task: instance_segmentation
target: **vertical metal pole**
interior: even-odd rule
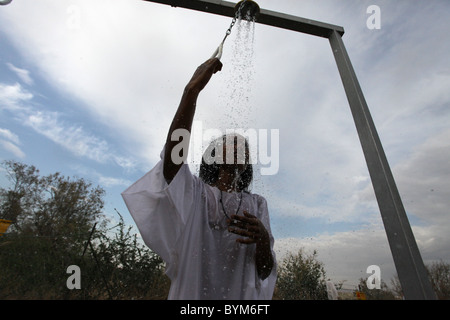
[[[437,298],[433,290],[430,282],[403,205],[391,171],[363,94],[340,34],[335,30],[330,33],[329,40],[346,93],[369,171],[394,261],[405,299],[428,299],[433,300]]]

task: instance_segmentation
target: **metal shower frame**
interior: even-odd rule
[[[393,176],[361,88],[342,39],[344,28],[339,26],[267,10],[261,8],[256,22],[262,24],[303,33],[328,39],[340,74],[356,127],[371,179],[394,261],[405,299],[412,300],[436,300],[436,295],[432,288],[421,256]],[[230,17],[235,16],[235,3],[217,0],[143,0],[158,3]]]

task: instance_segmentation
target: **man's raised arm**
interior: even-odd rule
[[[215,58],[208,60],[198,67],[191,79],[185,88],[180,103],[170,127],[166,140],[164,159],[164,166],[163,173],[166,180],[170,181],[174,178],[187,156],[187,148],[182,150],[183,154],[181,155],[177,155],[178,158],[182,158],[183,162],[178,161],[174,162],[172,156],[172,151],[174,148],[180,141],[177,140],[173,141],[172,136],[175,130],[180,129],[184,129],[190,133],[195,112],[196,104],[199,93],[202,91],[209,81],[213,74],[222,69],[222,64],[219,59]],[[184,145],[189,145],[189,141],[186,141]],[[183,137],[185,140],[187,137]]]

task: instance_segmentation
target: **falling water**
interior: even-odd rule
[[[244,131],[250,128],[254,128],[253,113],[256,111],[253,103],[252,94],[254,83],[255,68],[254,61],[255,27],[255,21],[251,19],[247,20],[238,18],[236,21],[234,28],[227,41],[223,50],[223,55],[221,60],[224,66],[218,78],[220,82],[219,93],[216,106],[213,113],[208,112],[208,118],[212,125],[206,124],[207,129],[218,129],[223,134],[230,130],[242,129]],[[237,179],[232,183],[236,188]],[[249,145],[251,149],[256,146]],[[209,143],[208,144],[202,148],[205,149]]]
[[[238,19],[235,26],[234,35],[229,41],[230,46],[229,53],[224,60],[224,71],[226,71],[226,85],[224,88],[225,92],[221,93],[220,100],[225,115],[225,119],[221,119],[221,123],[226,126],[225,129],[246,129],[250,127],[251,121],[251,115],[253,111],[252,90],[255,71],[254,64],[255,21],[250,21]]]
[[[223,59],[226,83],[222,88],[223,92],[220,97],[220,102],[222,106],[222,117],[218,123],[222,126],[222,130],[237,129],[247,130],[254,127],[253,114],[256,110],[254,104],[253,93],[255,70],[254,58],[255,32],[255,21],[252,19],[237,19],[231,38],[228,41],[229,48],[225,51]],[[257,147],[250,144],[250,149]]]

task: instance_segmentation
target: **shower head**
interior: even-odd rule
[[[251,0],[243,0],[239,2],[238,2],[235,7],[235,13],[237,18],[240,19],[244,19],[250,21],[254,21],[260,12],[260,8],[258,4],[255,2]]]

